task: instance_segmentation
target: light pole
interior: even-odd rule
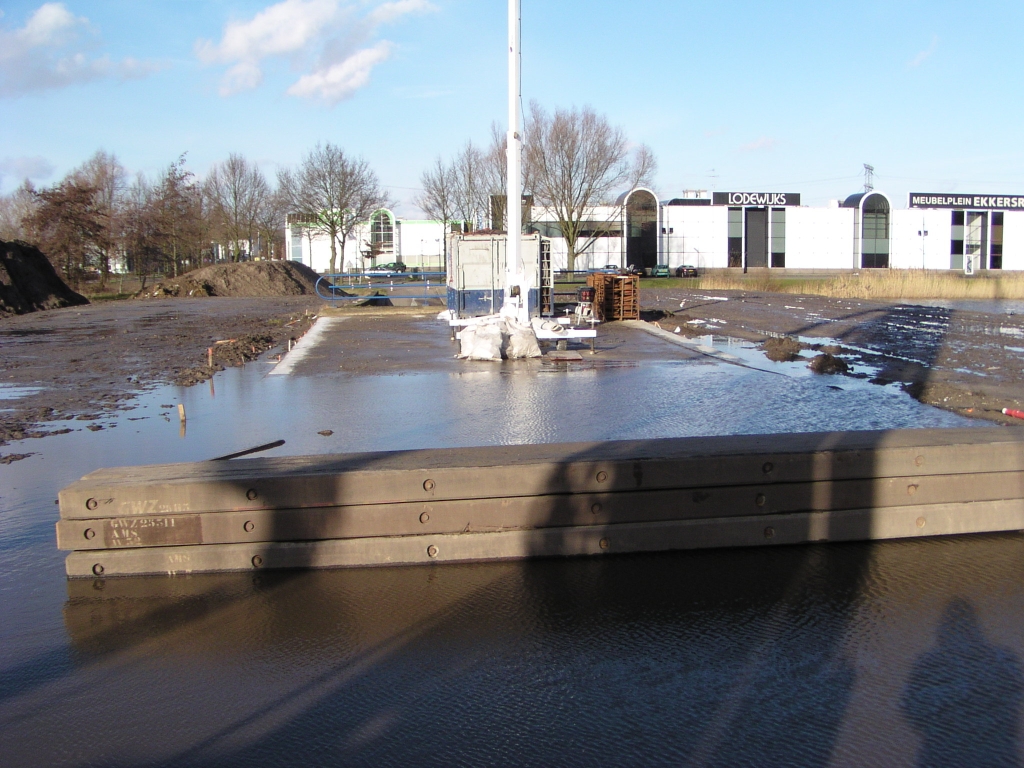
[[[522,149],[519,129],[521,80],[520,61],[520,0],[508,0],[508,118],[507,151],[506,219],[507,229],[505,297],[502,313],[514,316],[524,324],[529,322],[529,286],[524,274],[521,249],[521,173]]]
[[[922,222],[922,228],[918,232],[918,236],[921,237],[922,259],[922,270],[926,269],[925,268],[925,239],[929,234],[925,227],[925,221],[923,217]]]

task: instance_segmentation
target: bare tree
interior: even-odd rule
[[[163,237],[159,222],[157,198],[156,191],[141,172],[125,191],[123,223],[121,234],[127,269],[140,278],[141,289],[145,289],[147,276],[158,270],[162,257],[161,245]]]
[[[348,156],[337,146],[328,143],[317,146],[305,156],[297,172],[284,171],[279,174],[279,187],[293,212],[301,216],[308,234],[318,233],[329,237],[331,251],[329,271],[335,273],[339,245],[343,260],[346,242],[358,223],[368,220],[375,211],[388,206],[390,202],[377,177],[365,160]]]
[[[287,196],[279,189],[267,195],[257,213],[257,219],[258,237],[261,244],[262,255],[267,259],[284,258],[284,224],[289,208]]]
[[[0,240],[31,240],[31,233],[29,223],[38,205],[38,200],[34,186],[26,179],[15,191],[8,195],[0,196]]]
[[[258,232],[259,210],[271,192],[265,177],[256,165],[249,163],[242,155],[231,153],[228,159],[214,168],[207,179],[207,191],[218,220],[222,244],[226,247],[234,261],[238,261],[245,245],[251,255]]]
[[[487,164],[484,153],[469,141],[455,157],[452,164],[455,182],[454,191],[454,210],[458,218],[468,223],[470,229],[479,229],[488,216],[489,208],[489,193]]]
[[[587,220],[596,206],[610,202],[613,191],[650,182],[656,167],[654,155],[646,145],[640,145],[631,152],[624,130],[609,124],[606,118],[588,107],[559,110],[550,115],[534,101],[527,122],[525,152],[531,185],[537,203],[551,209],[568,249],[568,270],[574,270],[576,256],[590,247],[599,235],[597,231],[581,239]]]
[[[419,207],[430,217],[441,221],[444,229],[442,236],[444,261],[447,265],[447,239],[449,231],[449,222],[453,219],[455,212],[456,176],[453,166],[444,162],[440,156],[435,159],[434,165],[421,175],[422,194],[418,200]]]
[[[201,187],[197,184],[193,173],[185,168],[185,156],[183,153],[175,162],[171,163],[158,179],[150,199],[154,228],[151,234],[159,240],[158,251],[163,254],[165,262],[170,265],[174,276],[201,265],[210,221],[209,211],[204,210],[204,198]],[[246,227],[241,231],[248,235],[252,230],[247,219],[242,219]],[[257,187],[260,179],[265,186],[265,180],[257,171],[258,176],[254,182]]]
[[[72,174],[77,180],[95,189],[95,206],[98,213],[104,220],[104,233],[95,244],[97,260],[101,275],[101,286],[105,286],[110,274],[111,257],[119,245],[123,196],[127,185],[127,172],[115,156],[100,149]]]

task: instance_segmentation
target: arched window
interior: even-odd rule
[[[890,244],[890,207],[887,199],[882,194],[869,194],[862,202],[862,224],[861,238],[862,244],[861,267],[866,268],[885,268],[889,266]]]
[[[631,191],[625,198],[626,240],[626,263],[642,269],[651,269],[658,264],[658,234],[657,230],[658,214],[658,200],[650,190],[638,188]]]
[[[858,263],[861,268],[889,268],[890,246],[890,202],[885,193],[870,191],[852,195],[843,203],[843,207],[855,209],[854,223],[855,233],[854,268]]]
[[[371,217],[370,225],[371,245],[374,258],[393,257],[394,253],[394,243],[395,223],[393,214],[384,208],[374,213]]]

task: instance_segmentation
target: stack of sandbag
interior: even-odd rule
[[[474,323],[463,328],[460,335],[461,344],[459,357],[463,359],[499,361],[505,359],[537,358],[543,356],[532,326],[521,324],[511,318],[494,315],[475,319]]]

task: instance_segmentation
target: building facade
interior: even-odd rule
[[[594,207],[583,230],[597,235],[580,240],[588,246],[577,256],[576,269],[593,269],[609,264],[650,268],[658,264],[695,266],[701,269],[748,268],[824,270],[889,268],[920,268],[942,270],[1024,269],[1024,196],[909,194],[906,208],[898,208],[886,193],[874,190],[855,194],[821,207],[803,206],[798,193],[722,192],[695,192],[659,203],[651,190],[637,189],[620,197],[614,206]],[[565,269],[567,249],[552,215],[545,208],[535,208],[533,229],[552,239],[553,268]]]
[[[671,269],[688,264],[699,269],[752,268],[803,270],[909,269],[952,270],[1024,270],[1024,195],[910,193],[905,207],[900,207],[883,191],[860,192],[819,207],[803,206],[799,193],[727,192],[690,191],[678,198],[660,201],[652,190],[639,187],[621,195],[613,205],[595,206],[586,211],[576,249],[575,270],[590,270],[607,266],[651,268],[663,263]],[[422,271],[443,271],[451,234],[441,221],[399,219],[390,210],[382,209],[357,227],[338,254],[336,272],[358,272],[379,264],[397,262]],[[286,226],[287,256],[325,274],[330,268],[330,243],[328,237],[305,226],[298,217],[289,216]],[[552,210],[533,205],[523,234],[538,234],[550,241],[550,265],[555,271],[567,269],[569,249]]]
[[[358,224],[343,245],[339,241],[335,243],[336,251],[335,273],[356,273],[385,263],[402,263],[409,269],[424,271],[444,271],[444,245],[445,227],[441,221],[399,219],[389,209],[381,209],[373,214],[369,221]],[[303,222],[301,216],[289,215],[286,220],[285,235],[288,260],[302,263],[323,274],[330,271],[331,244],[328,235]]]

